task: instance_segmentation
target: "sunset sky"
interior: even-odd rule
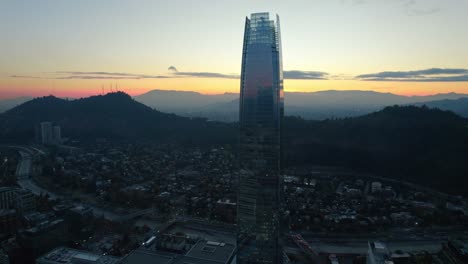
[[[355,90],[370,90],[407,95],[416,95],[455,92],[468,94],[468,0],[347,0],[261,1],[249,0],[225,1],[221,0],[125,1],[116,0],[42,1],[4,0],[0,5],[0,98],[49,95],[79,97],[110,91],[111,86],[135,95],[154,89],[195,91],[210,94],[239,91],[239,78],[245,16],[255,12],[269,11],[280,15],[286,91]]]

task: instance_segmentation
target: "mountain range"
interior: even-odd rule
[[[444,110],[453,110],[458,114],[468,117],[468,105],[465,100],[461,101],[454,101],[460,98],[468,97],[468,94],[459,94],[455,93],[439,94],[427,96],[404,96],[387,93],[382,93],[371,91],[363,91],[353,90],[345,91],[327,90],[329,91],[309,92],[285,92],[285,114],[291,116],[300,116],[306,119],[315,120],[321,120],[329,118],[338,118],[359,116],[380,110],[387,106],[398,105],[425,104],[432,107],[433,101],[448,100],[445,104],[434,103],[434,105]],[[239,95],[231,93],[216,95],[205,95],[193,92],[153,90],[133,98],[138,101],[161,111],[173,113],[184,116],[192,116],[209,118],[213,120],[233,122],[238,120]],[[456,107],[451,107],[452,103],[456,104]]]
[[[464,98],[452,99],[444,99],[421,103],[415,103],[412,105],[420,106],[425,105],[431,108],[435,108],[452,111],[452,112],[456,113],[461,116],[466,117],[468,117],[468,97],[462,97]]]
[[[376,112],[352,118],[317,120],[306,120],[300,117],[284,117],[284,168],[318,165],[342,167],[396,179],[403,179],[438,189],[442,191],[468,197],[468,177],[468,120],[452,112],[429,108],[425,106],[390,106]],[[34,127],[43,121],[51,121],[61,126],[63,135],[76,140],[94,143],[97,138],[105,138],[112,142],[157,142],[174,144],[175,147],[188,144],[197,146],[228,145],[235,149],[237,145],[238,123],[215,122],[200,118],[183,117],[158,111],[138,102],[126,94],[120,92],[74,100],[67,100],[50,96],[33,99],[5,112],[0,115],[0,143],[15,142],[23,144],[34,139]]]
[[[285,92],[285,115],[296,116],[311,120],[323,120],[329,118],[339,118],[359,116],[380,110],[387,106],[398,105],[424,105],[454,112],[468,118],[468,94],[449,93],[424,96],[404,96],[387,93],[382,93],[371,91],[360,91],[356,90],[344,91],[329,90],[316,92]],[[235,93],[228,93],[213,95],[209,95],[188,91],[153,90],[134,97],[135,100],[160,111],[187,117],[202,117],[218,121],[234,122],[238,120],[239,95]],[[30,96],[12,99],[0,100],[0,113],[31,99]]]

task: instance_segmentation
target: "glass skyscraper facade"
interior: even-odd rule
[[[281,126],[284,110],[284,104],[282,58],[279,16],[274,19],[270,19],[269,13],[253,13],[250,18],[246,18],[245,26],[242,61],[240,97],[240,164],[237,219],[238,228],[237,247],[237,263],[282,263],[283,255],[280,226],[280,209],[282,188],[281,165]]]

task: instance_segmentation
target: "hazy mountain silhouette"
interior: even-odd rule
[[[404,105],[443,99],[456,99],[464,97],[468,97],[468,94],[461,94],[451,93],[426,96],[402,96],[389,93],[382,93],[371,91],[342,91],[328,90],[330,91],[306,92],[285,92],[285,109],[286,115],[300,116],[307,119],[316,120],[321,120],[329,118],[338,118],[359,116],[383,109],[384,107],[394,105]],[[156,108],[161,111],[174,113],[184,116],[190,116],[205,117],[214,120],[233,122],[238,120],[238,109],[239,105],[238,94],[206,95],[193,92],[167,91],[154,90],[136,97],[135,100]],[[458,113],[464,115],[463,111]]]
[[[449,110],[460,115],[464,117],[468,117],[468,97],[463,97],[465,98],[453,99],[448,99],[431,101],[420,103],[415,103],[414,105],[420,106],[425,105],[431,108],[436,108],[445,110]]]
[[[411,104],[420,105],[426,104],[431,107],[437,107],[444,110],[449,110],[468,118],[467,108],[468,104],[466,100],[454,101],[458,98],[468,97],[468,94],[449,93],[426,96],[402,96],[389,93],[382,93],[371,91],[342,91],[328,90],[330,91],[306,92],[286,92],[285,109],[286,115],[297,116],[312,120],[321,120],[329,118],[338,118],[359,116],[380,110],[387,106],[396,105],[407,105]],[[234,122],[238,120],[238,109],[239,105],[238,94],[232,93],[213,95],[207,95],[189,91],[177,91],[153,90],[135,97],[135,100],[163,112],[189,117],[203,117],[212,120]],[[0,113],[31,99],[29,96],[20,98],[0,100]],[[450,100],[442,102],[432,102],[441,100]]]
[[[0,113],[4,112],[10,109],[23,103],[33,99],[32,97],[27,97],[20,97],[8,99],[1,99],[0,102]]]
[[[7,140],[18,140],[33,139],[34,126],[43,121],[51,121],[62,126],[63,136],[92,140],[98,137],[117,139],[188,140],[202,141],[207,140],[215,142],[218,134],[228,133],[232,131],[227,124],[219,124],[215,122],[209,122],[205,120],[182,117],[157,111],[132,99],[129,95],[120,92],[99,96],[94,96],[86,98],[73,100],[65,100],[50,96],[34,99],[12,109],[0,115],[0,138]],[[214,131],[209,139],[203,131]],[[185,132],[190,131],[194,133]]]
[[[190,113],[199,109],[200,108],[214,104],[229,102],[238,98],[239,94],[229,93],[210,95],[201,94],[196,92],[188,91],[157,90],[153,90],[146,93],[134,97],[135,100],[164,112],[181,113]]]

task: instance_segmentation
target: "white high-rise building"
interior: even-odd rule
[[[61,127],[58,125],[53,125],[52,122],[40,122],[40,127],[38,132],[40,133],[38,139],[42,144],[46,145],[57,144],[61,144],[62,142],[61,131]]]
[[[62,141],[61,136],[61,127],[57,125],[56,125],[54,126],[53,127],[53,142],[56,144],[61,144]]]
[[[46,145],[48,144],[52,144],[53,142],[53,132],[52,123],[50,122],[41,122],[40,126],[41,138],[41,143]]]

